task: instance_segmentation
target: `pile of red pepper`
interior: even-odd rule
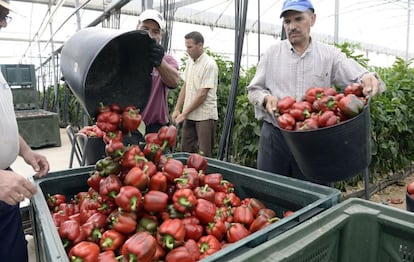
[[[165,148],[175,146],[177,129],[173,126],[165,126],[157,132],[145,135],[145,145],[143,151],[139,145],[124,146],[117,135],[107,135],[111,132],[117,132],[114,128],[101,128],[106,131],[107,156],[97,162],[87,181],[89,188],[87,192],[79,192],[68,201],[63,194],[56,194],[48,197],[47,201],[55,224],[70,261],[168,261],[198,261],[222,249],[229,243],[233,243],[279,220],[274,211],[265,207],[263,203],[254,198],[241,199],[237,194],[233,184],[223,178],[222,173],[207,173],[207,160],[202,155],[194,153],[189,155],[186,164],[163,153]],[[114,119],[111,125],[116,126]]]
[[[363,111],[364,107],[368,102],[362,92],[362,85],[353,83],[345,88],[343,93],[338,93],[335,88],[329,87],[325,88],[319,87],[311,87],[306,91],[304,99],[300,101],[296,101],[293,97],[287,96],[279,100],[277,106],[278,113],[281,114],[276,118],[280,128],[287,130],[311,130],[320,128],[333,126],[356,116]]]

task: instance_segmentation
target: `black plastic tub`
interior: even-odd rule
[[[140,30],[128,31],[94,27],[83,29],[74,34],[63,46],[61,54],[61,70],[65,80],[73,93],[85,110],[91,117],[95,116],[97,107],[102,103],[108,105],[114,102],[118,103],[123,107],[130,105],[134,105],[142,111],[145,107],[150,94],[152,77],[151,74],[153,69],[149,61],[149,54],[148,50],[152,40],[145,31]]]
[[[299,167],[304,175],[314,181],[326,183],[340,181],[355,176],[369,166],[372,157],[371,152],[370,110],[368,104],[360,114],[353,118],[334,126],[304,131],[290,131],[280,128],[281,132]]]

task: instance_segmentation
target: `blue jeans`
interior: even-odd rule
[[[19,204],[14,205],[12,206],[0,201],[0,261],[7,261],[26,262],[28,261],[27,242],[25,238],[21,217]]]

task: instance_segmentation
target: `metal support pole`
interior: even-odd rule
[[[411,14],[411,2],[410,0],[406,2],[408,2],[407,13],[407,28],[406,43],[405,58],[407,62],[409,59],[409,50],[410,28],[410,24],[411,18],[410,20]]]
[[[339,40],[339,9],[339,0],[336,0],[335,3],[335,20],[334,37],[334,43],[338,44]]]
[[[368,200],[370,199],[369,181],[369,171],[368,167],[364,169],[364,176],[365,192],[365,199]]]

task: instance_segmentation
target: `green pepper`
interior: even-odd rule
[[[115,174],[115,175],[119,173],[121,169],[121,165],[116,161],[115,161],[109,157],[107,157],[97,161],[95,165],[96,170],[99,172],[100,176],[105,177],[109,176],[111,174]]]

